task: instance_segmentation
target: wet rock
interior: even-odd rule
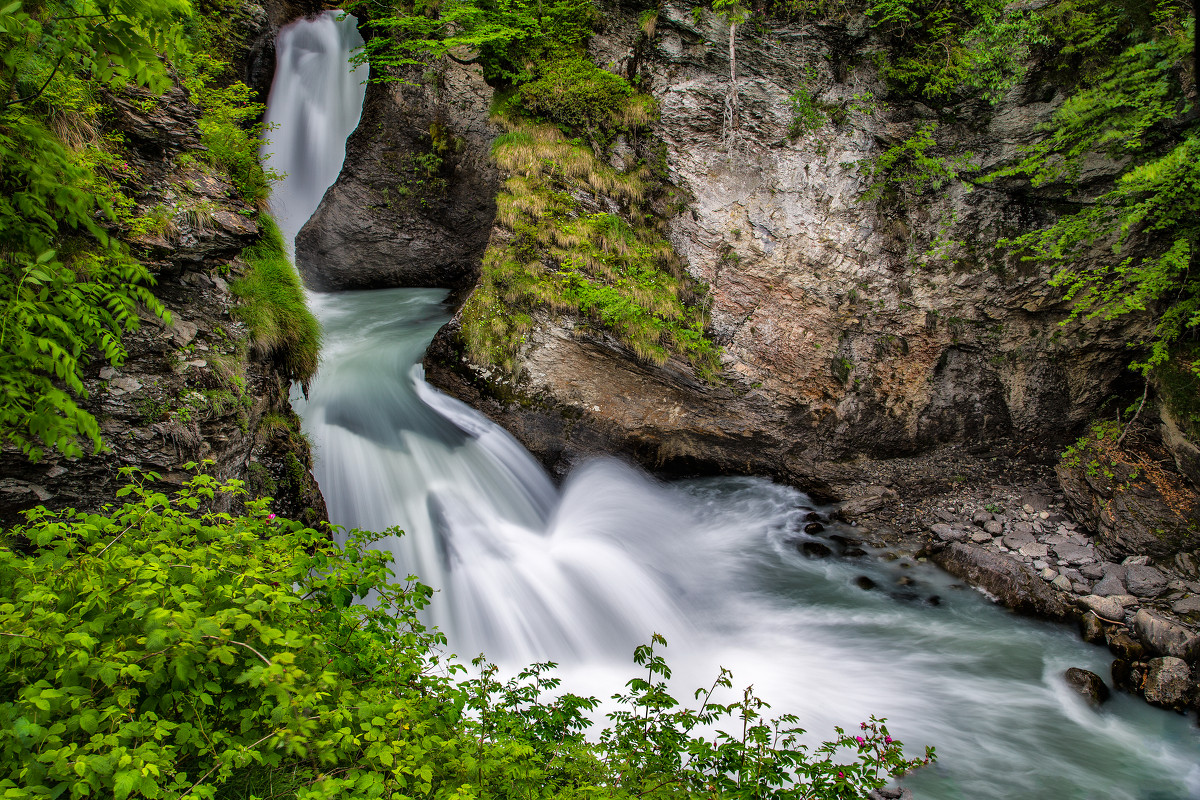
[[[1100,618],[1113,622],[1120,622],[1124,619],[1125,613],[1123,606],[1111,598],[1097,595],[1090,595],[1079,598],[1078,602],[1080,606],[1086,608]]]
[[[1099,580],[1093,587],[1093,594],[1104,596],[1115,595],[1123,595],[1127,593],[1127,589],[1120,577],[1115,574],[1108,574]]]
[[[1136,613],[1133,620],[1133,626],[1142,642],[1155,654],[1178,657],[1194,663],[1200,653],[1200,639],[1184,626],[1174,622],[1155,612],[1143,608]]]
[[[866,551],[858,547],[849,547],[844,550],[842,554],[843,558],[861,558],[868,555]]]
[[[909,788],[882,788],[871,791],[867,796],[867,800],[915,800],[915,796]]]
[[[1104,625],[1096,614],[1089,611],[1082,615],[1080,623],[1080,633],[1084,641],[1095,644],[1105,643],[1105,634]]]
[[[927,604],[933,606],[940,606],[941,602],[940,596],[936,595],[932,595],[925,599]]]
[[[819,533],[825,530],[825,526],[819,522],[811,522],[804,525],[803,532],[811,534]]]
[[[1109,631],[1106,636],[1109,650],[1120,659],[1129,662],[1138,661],[1144,657],[1145,649],[1142,644],[1134,639],[1123,629],[1117,628]]]
[[[1064,620],[1075,614],[1058,594],[1044,584],[1029,567],[1012,559],[977,546],[960,543],[952,543],[933,555],[932,559],[950,573],[990,592],[1005,606],[1021,614]]]
[[[1064,674],[1067,684],[1087,701],[1092,707],[1098,707],[1110,698],[1110,691],[1099,676],[1092,672],[1079,668],[1071,667]]]
[[[1158,706],[1175,710],[1184,710],[1191,700],[1190,693],[1191,674],[1188,665],[1180,658],[1167,656],[1150,660],[1146,666],[1143,679],[1143,692],[1147,701]]]
[[[902,576],[896,580],[896,585],[903,586],[910,586],[915,585],[916,581],[909,576]]]
[[[872,579],[866,576],[859,576],[854,579],[854,585],[863,590],[867,591],[875,589],[877,585]]]
[[[805,556],[809,558],[829,558],[832,554],[832,550],[826,545],[819,542],[806,541],[800,544],[800,552]]]
[[[1167,589],[1167,578],[1156,568],[1146,565],[1130,565],[1125,568],[1125,584],[1130,594],[1140,597],[1156,597]]]

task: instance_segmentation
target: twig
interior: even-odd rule
[[[272,662],[260,652],[248,644],[238,641],[230,639],[224,639],[221,637],[209,635],[205,635],[203,638],[212,640],[223,641],[240,646],[250,651],[264,662],[267,666],[273,666]]]
[[[1125,426],[1115,444],[1116,448],[1120,448],[1122,443],[1129,431],[1137,420],[1141,412],[1145,405],[1148,395],[1149,383],[1148,378],[1145,382],[1143,394],[1137,410],[1129,422]]]

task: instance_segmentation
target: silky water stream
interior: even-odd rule
[[[929,565],[871,557],[807,559],[798,550],[805,522],[824,513],[796,490],[754,478],[718,478],[662,483],[622,463],[604,459],[583,467],[558,488],[514,439],[483,416],[423,382],[421,354],[449,313],[442,290],[395,290],[309,295],[325,334],[321,368],[308,399],[293,397],[316,449],[316,473],[335,524],[377,530],[398,526],[407,533],[380,542],[395,554],[400,576],[412,572],[439,590],[431,615],[465,659],[482,652],[509,669],[536,660],[557,660],[566,689],[607,698],[634,673],[631,650],[656,631],[666,635],[679,695],[710,682],[720,664],[734,670],[736,685],[750,685],[780,713],[796,713],[813,736],[827,738],[835,725],[851,728],[871,715],[887,716],[892,732],[914,748],[935,744],[940,760],[904,780],[920,798],[1200,799],[1200,736],[1187,720],[1120,695],[1095,712],[1070,691],[1060,676],[1067,667],[1080,665],[1107,677],[1108,654],[1062,627],[1018,619]],[[328,15],[284,29],[270,110],[272,165],[289,176],[275,192],[284,231],[294,233],[341,167],[341,142],[357,122],[362,80],[345,66],[346,54],[360,42],[351,22]],[[821,536],[854,533],[829,522]],[[877,588],[859,588],[865,575]]]

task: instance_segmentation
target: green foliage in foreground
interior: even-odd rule
[[[749,692],[730,705],[714,701],[714,691],[730,687],[724,670],[711,689],[698,692],[699,710],[684,709],[667,691],[668,668],[659,652],[660,636],[634,654],[645,675],[628,682],[604,731],[592,734],[585,713],[597,705],[595,699],[553,694],[558,682],[541,663],[505,683],[484,663],[475,679],[441,653],[446,640],[417,618],[432,592],[417,582],[395,583],[387,555],[369,548],[373,536],[354,532],[342,547],[316,531],[267,513],[266,501],[246,502],[246,517],[208,511],[221,493],[240,492],[239,484],[200,476],[171,496],[138,479],[120,492],[125,504],[98,515],[35,509],[0,549],[0,792],[6,798],[443,798],[854,798],[933,757],[906,760],[880,720],[813,748],[799,744],[795,718],[764,719],[764,704]]]
[[[258,216],[261,238],[259,242],[243,251],[242,256],[248,266],[247,274],[230,285],[231,291],[242,303],[232,312],[250,327],[255,347],[277,359],[288,378],[307,383],[317,370],[320,341],[320,325],[306,305],[299,279],[287,256],[281,232],[272,218],[265,213]]]

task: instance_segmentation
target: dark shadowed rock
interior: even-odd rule
[[[933,555],[932,559],[950,573],[986,590],[997,598],[1001,604],[1021,614],[1059,620],[1069,619],[1075,613],[1067,603],[1026,565],[978,546],[961,543],[952,543]]]
[[[854,579],[854,585],[861,589],[869,591],[876,587],[876,583],[870,578],[866,576],[859,576]]]
[[[811,558],[826,558],[832,555],[832,550],[824,544],[817,542],[807,541],[800,544],[800,552],[805,556]]]
[[[1129,662],[1140,660],[1145,655],[1145,649],[1142,644],[1129,635],[1124,629],[1116,628],[1109,631],[1106,636],[1110,651],[1120,659]]]
[[[1099,676],[1087,670],[1071,667],[1064,674],[1067,684],[1085,699],[1092,707],[1098,707],[1110,697],[1110,691]]]
[[[322,291],[403,286],[429,286],[462,289],[474,280],[492,228],[499,177],[489,158],[491,141],[498,131],[487,120],[491,91],[477,71],[448,64],[440,87],[394,84],[369,84],[360,124],[348,140],[345,164],[337,182],[327,191],[315,213],[296,236],[297,266],[307,286]]]
[[[1080,621],[1080,633],[1082,638],[1087,642],[1097,644],[1105,643],[1105,635],[1104,626],[1100,619],[1093,613],[1089,611],[1083,614]]]

